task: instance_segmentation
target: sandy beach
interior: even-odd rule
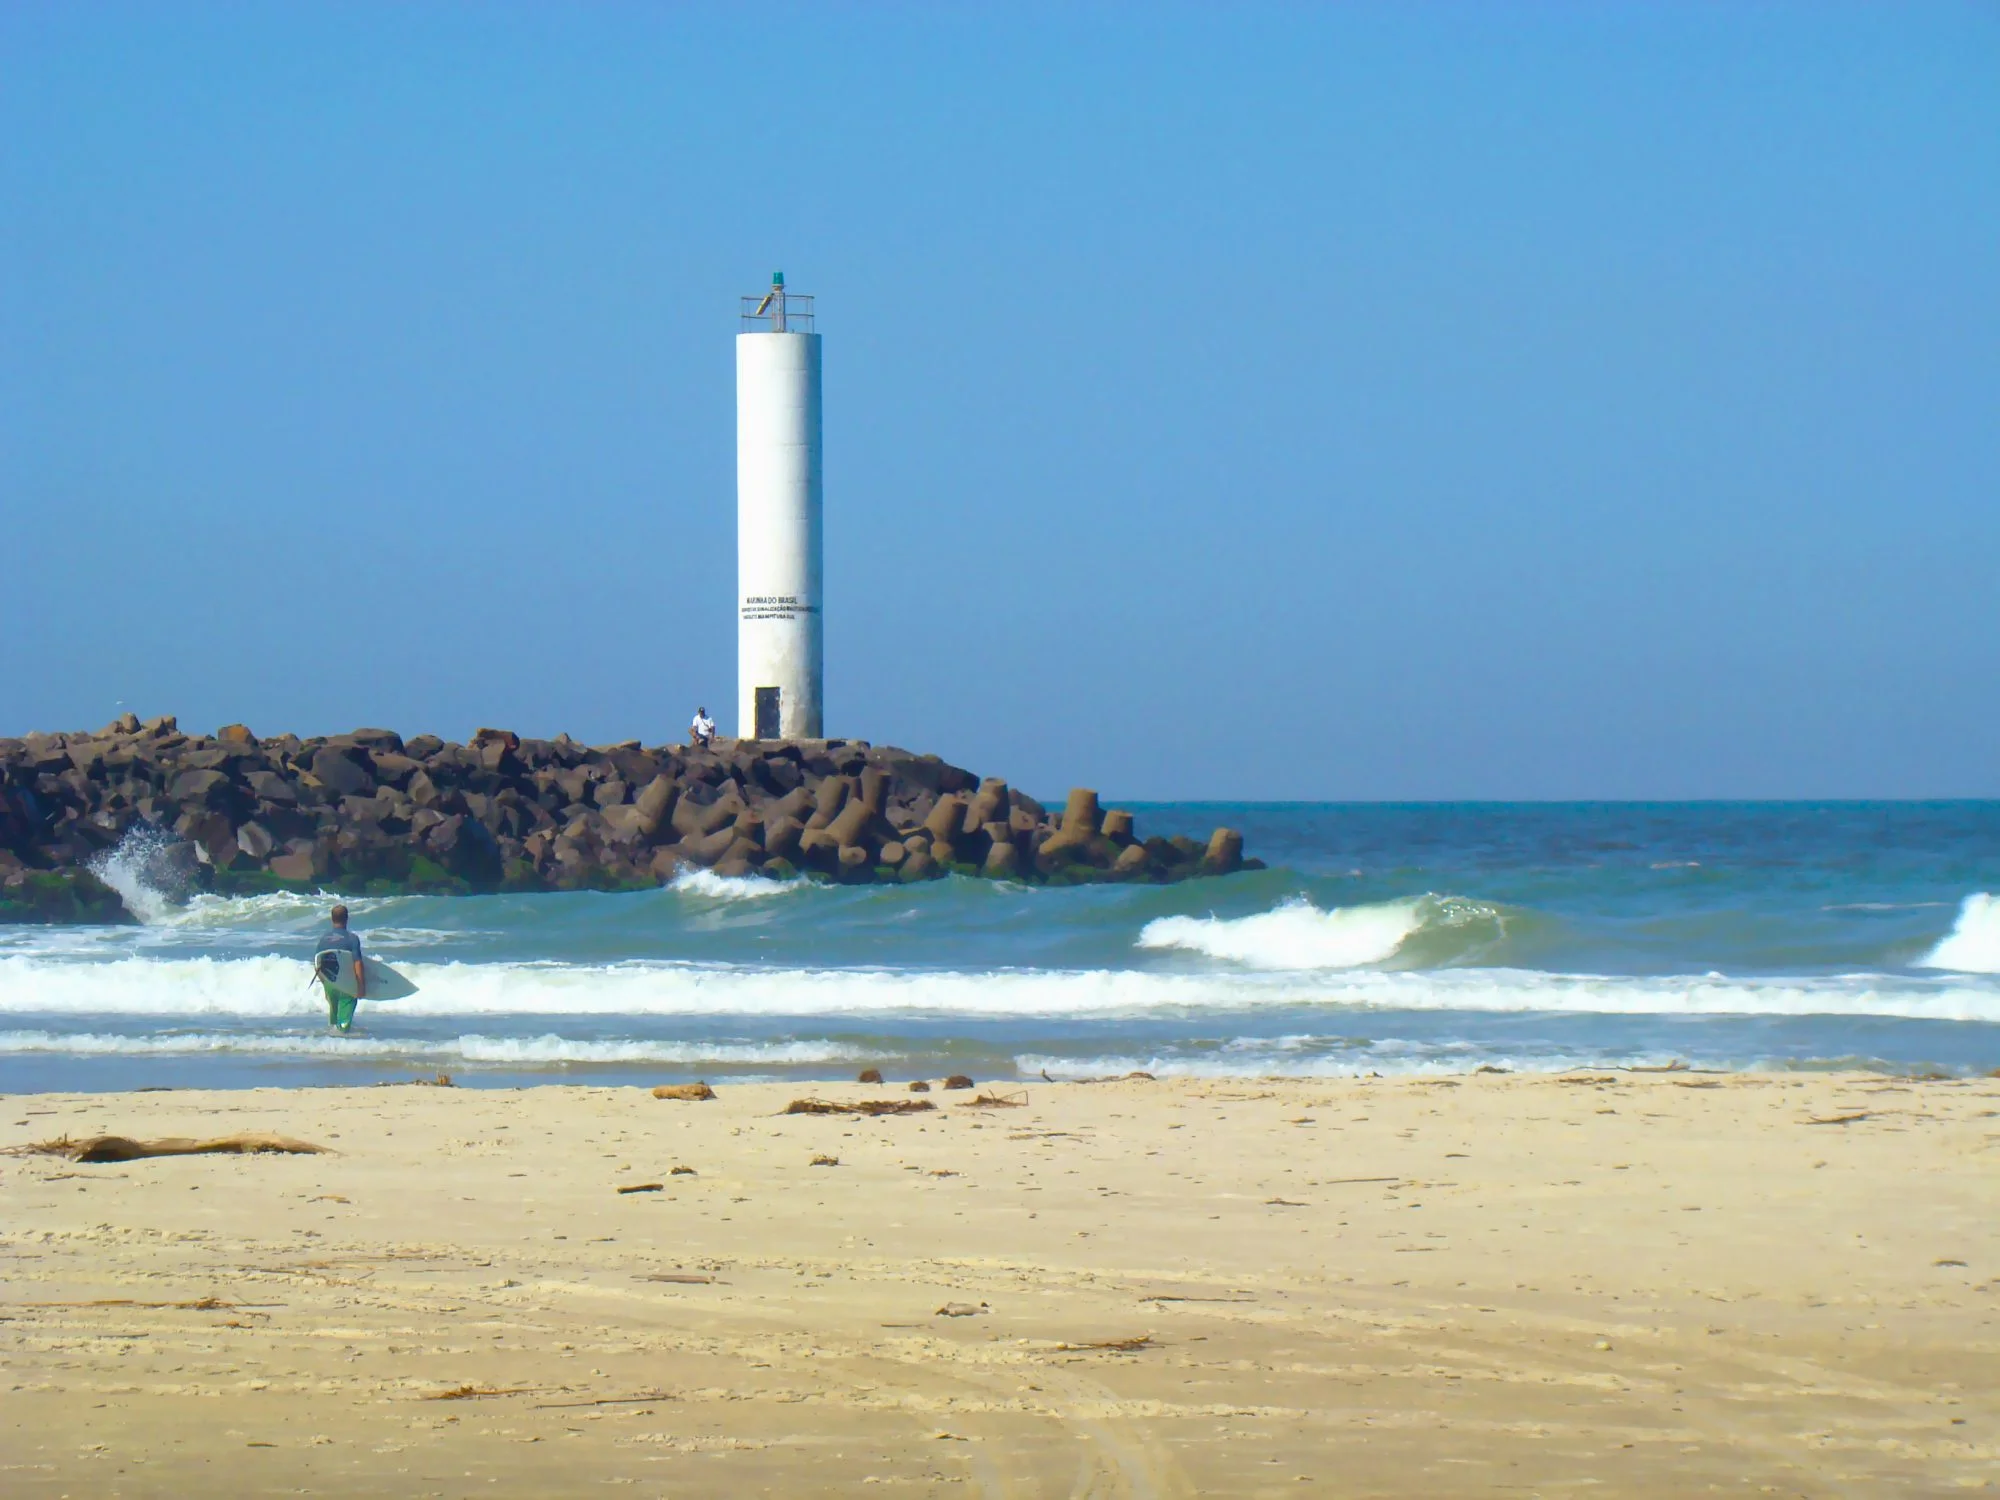
[[[218,1494],[918,1493],[1004,1496],[1610,1494],[1935,1494],[2000,1485],[1995,1217],[2000,1205],[2000,1079],[1916,1081],[1867,1075],[1589,1074],[1299,1082],[1145,1080],[994,1088],[1022,1105],[968,1107],[966,1092],[931,1092],[932,1112],[876,1118],[781,1114],[791,1099],[910,1099],[898,1085],[726,1085],[711,1102],[654,1099],[645,1089],[416,1087],[9,1097],[0,1113],[0,1144],[110,1133],[145,1138],[273,1132],[330,1147],[329,1154],[177,1157],[91,1165],[31,1154],[0,1158],[5,1403],[0,1403],[0,1488],[13,1497]]]

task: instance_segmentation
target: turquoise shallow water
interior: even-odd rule
[[[1271,870],[1177,886],[1046,890],[955,880],[908,888],[777,886],[702,876],[647,894],[350,900],[365,941],[422,985],[414,998],[364,1007],[354,1035],[329,1036],[303,958],[328,902],[285,896],[173,906],[133,886],[143,927],[0,929],[0,1090],[361,1082],[445,1069],[467,1083],[849,1076],[870,1064],[896,1076],[1071,1077],[1126,1071],[1302,1075],[1687,1062],[1708,1067],[1857,1065],[1958,1072],[2000,1068],[2000,862],[2000,803],[1871,804],[1140,805],[1149,832],[1240,826]]]

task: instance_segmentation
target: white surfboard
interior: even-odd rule
[[[364,956],[365,995],[360,998],[372,1002],[405,998],[417,993],[417,986],[393,967],[371,956]],[[327,950],[314,957],[315,971],[324,977],[328,972],[323,960],[330,958],[337,960],[332,975],[325,980],[338,994],[351,995],[355,994],[351,956],[342,950]]]

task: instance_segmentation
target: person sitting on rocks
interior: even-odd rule
[[[349,911],[344,904],[336,904],[330,912],[330,928],[315,941],[314,962],[328,1005],[329,1024],[344,1032],[351,1026],[358,1000],[364,997],[366,987],[362,948],[358,936],[348,930]],[[336,986],[342,964],[351,964],[352,995]]]
[[[716,734],[716,725],[714,720],[709,717],[705,707],[699,707],[691,725],[691,741],[695,747],[703,749],[709,748]]]

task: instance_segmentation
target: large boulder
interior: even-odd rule
[[[87,775],[95,770],[113,747],[111,742],[104,740],[73,740],[64,747],[64,754],[72,769]]]
[[[374,777],[381,783],[405,789],[411,779],[422,770],[420,762],[406,754],[386,750],[371,752],[369,759]]]
[[[882,841],[874,826],[878,817],[863,796],[848,801],[839,814],[827,827],[826,831],[840,848],[858,847],[871,855]]]
[[[644,837],[651,838],[657,834],[662,824],[672,812],[678,795],[678,784],[672,776],[664,773],[655,776],[641,791],[633,805],[636,810],[640,829]]]
[[[520,737],[509,730],[482,728],[476,731],[470,746],[479,765],[488,772],[500,772],[519,769],[519,762],[514,754],[520,743]]]
[[[311,850],[276,854],[269,861],[267,867],[270,874],[284,881],[302,884],[315,881],[321,874]]]
[[[600,815],[602,827],[608,842],[623,846],[637,846],[650,841],[640,809],[634,804],[620,804],[604,808]]]
[[[366,751],[355,747],[326,745],[313,754],[310,766],[311,775],[333,797],[367,796],[373,792],[375,784],[372,763]]]
[[[196,769],[181,772],[174,777],[168,788],[168,796],[184,807],[225,807],[232,799],[232,786],[229,778],[221,772],[210,769]]]
[[[851,788],[849,783],[844,777],[828,776],[820,785],[815,796],[814,810],[806,821],[808,829],[825,829],[844,808]]]
[[[1089,789],[1078,788],[1071,790],[1061,826],[1043,841],[1036,855],[1037,866],[1045,875],[1067,863],[1087,858],[1092,840],[1103,837],[1099,832],[1101,817],[1096,793]]]
[[[995,821],[1005,821],[1009,814],[1009,789],[1007,783],[994,777],[983,780],[967,806],[964,827],[967,832],[976,831]]]
[[[462,814],[453,814],[426,829],[420,840],[421,851],[450,874],[475,886],[497,884],[502,874],[503,862],[497,838],[477,820]]]
[[[1227,828],[1216,828],[1212,834],[1209,842],[1200,859],[1200,867],[1203,873],[1212,875],[1231,874],[1242,866],[1243,835],[1240,831]]]
[[[788,817],[798,821],[803,826],[810,817],[816,805],[814,791],[810,788],[801,785],[766,805],[764,812],[767,821],[779,816]]]
[[[860,802],[866,807],[871,815],[880,816],[884,810],[890,785],[890,774],[879,766],[868,766],[861,770],[858,785]]]
[[[199,848],[202,861],[217,869],[228,870],[236,864],[240,851],[235,839],[235,827],[228,813],[197,807],[184,812],[175,823],[175,831]]]
[[[902,757],[896,764],[896,772],[899,781],[930,794],[933,798],[944,790],[945,763],[934,754]]]
[[[939,798],[924,821],[923,828],[930,835],[933,845],[952,842],[962,830],[965,814],[965,807],[962,799],[955,795],[946,795]]]
[[[671,816],[671,825],[682,841],[705,837],[732,822],[741,809],[741,804],[732,799],[720,798],[705,804],[683,794],[674,807]]]
[[[804,774],[795,756],[780,751],[759,756],[753,761],[750,772],[751,779],[773,797],[785,796],[801,788],[804,782]]]
[[[297,791],[289,781],[279,773],[268,770],[254,770],[247,773],[244,779],[253,794],[259,802],[285,806],[296,806],[299,799]]]
[[[828,829],[807,827],[800,834],[797,849],[797,861],[808,868],[830,872],[836,867],[840,845]]]
[[[795,860],[799,850],[803,826],[796,818],[781,814],[765,820],[763,845],[768,857]]]
[[[16,865],[0,877],[0,925],[19,922],[116,924],[133,921],[117,894],[86,869],[45,870],[31,869]]]
[[[738,841],[733,826],[724,826],[702,835],[683,838],[678,847],[684,859],[706,867],[713,867]]]
[[[736,837],[713,866],[717,874],[727,876],[743,876],[753,873],[763,857],[763,851],[754,843],[744,837]]]

